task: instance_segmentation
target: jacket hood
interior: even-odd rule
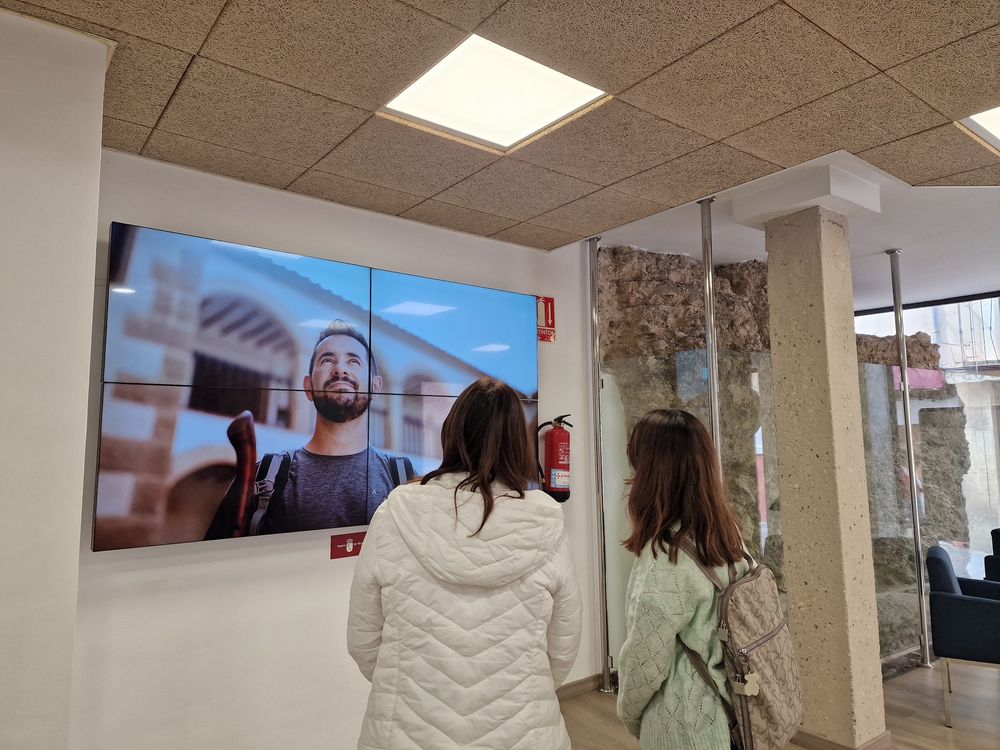
[[[424,485],[414,484],[399,486],[385,501],[386,509],[393,519],[404,541],[414,555],[432,575],[443,582],[492,588],[503,586],[520,578],[540,566],[557,545],[564,529],[562,508],[549,495],[537,490],[529,490],[522,499],[502,486],[493,486],[495,502],[493,512],[481,532],[472,536],[482,521],[483,503],[481,495],[461,490],[457,493],[457,516],[455,488],[461,478],[456,475],[444,475]]]

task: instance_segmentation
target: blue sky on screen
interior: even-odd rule
[[[372,313],[488,373],[505,381],[522,393],[533,394],[537,389],[537,358],[536,301],[532,296],[383,271],[374,270],[372,274]]]
[[[532,394],[537,391],[537,358],[536,303],[532,296],[390,272],[340,262],[152,229],[142,228],[139,234],[143,252],[170,257],[183,247],[203,253],[223,252],[236,259],[249,252],[265,258],[276,265],[300,275],[367,311],[370,301],[373,314],[422,339],[485,372],[504,380],[523,393]],[[326,321],[318,318],[301,324],[320,328]]]
[[[214,246],[254,252],[268,259],[275,264],[306,277],[325,289],[346,299],[354,304],[367,310],[369,301],[368,267],[321,259],[241,245],[215,240],[211,240]]]
[[[231,253],[235,259],[247,252],[263,257],[279,266],[301,275],[329,291],[367,310],[369,302],[369,267],[321,259],[219,240],[215,240],[155,229],[141,228],[139,236],[143,252],[168,258],[182,248],[191,248],[206,253],[214,251]]]

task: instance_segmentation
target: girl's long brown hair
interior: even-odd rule
[[[442,433],[443,460],[440,466],[423,476],[421,485],[443,474],[456,473],[464,476],[455,489],[456,514],[458,489],[463,489],[481,494],[484,504],[483,518],[473,537],[482,530],[494,508],[494,497],[491,485],[498,482],[523,498],[535,471],[523,408],[515,391],[503,382],[492,378],[484,377],[470,385],[460,394],[444,422]]]
[[[741,560],[743,549],[738,519],[726,496],[712,439],[702,423],[687,411],[662,409],[649,412],[640,419],[631,432],[627,450],[628,460],[634,472],[627,505],[633,533],[622,544],[637,556],[648,543],[655,558],[658,547],[669,555],[670,562],[676,562],[680,543],[688,540],[694,545],[704,565],[718,566]],[[676,532],[670,528],[679,522]]]

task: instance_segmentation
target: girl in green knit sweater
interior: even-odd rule
[[[706,565],[716,566],[721,580],[728,581],[731,564],[739,577],[747,571],[737,517],[724,493],[716,453],[707,430],[693,415],[681,410],[653,410],[639,420],[630,436],[627,452],[633,474],[627,508],[633,531],[623,545],[636,555],[628,584],[626,610],[627,636],[618,661],[619,688],[617,713],[630,733],[639,738],[641,750],[730,750],[730,724],[719,694],[697,673],[684,647],[700,654],[722,694],[728,696],[721,643],[717,630],[719,605],[713,585],[679,546],[688,542]]]

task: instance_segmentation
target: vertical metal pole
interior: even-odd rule
[[[711,431],[720,462],[722,450],[719,402],[719,380],[718,347],[715,324],[714,277],[711,205],[716,198],[710,197],[698,201],[701,208],[702,247],[703,253],[706,350],[708,369],[708,385]]]
[[[926,609],[922,545],[920,525],[916,466],[911,419],[910,391],[907,368],[908,362],[901,296],[899,260],[901,249],[892,249],[885,252],[890,257],[895,324],[900,365],[904,428],[907,454],[915,565],[919,613],[920,641],[920,654],[921,666],[930,667],[930,646],[927,614]]]
[[[615,692],[611,678],[611,663],[610,659],[607,592],[606,550],[603,475],[602,431],[600,393],[601,388],[600,365],[600,334],[598,314],[598,250],[600,235],[587,239],[589,258],[589,298],[591,318],[591,384],[595,434],[595,494],[597,507],[598,571],[599,593],[598,599],[599,617],[599,638],[602,660],[601,684],[600,691],[607,693]]]

